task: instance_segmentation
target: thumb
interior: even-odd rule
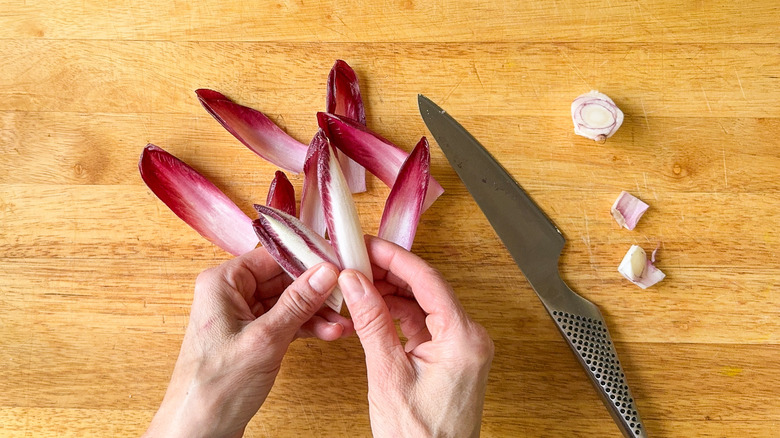
[[[394,354],[403,353],[403,351],[392,317],[384,300],[373,284],[360,272],[352,270],[343,270],[339,276],[338,282],[353,321],[355,330],[360,340],[366,355],[366,360],[369,370],[374,369],[381,363],[386,365],[394,360]]]
[[[323,263],[313,267],[305,272],[286,288],[275,305],[264,315],[252,322],[263,323],[270,332],[293,338],[302,325],[312,318],[322,306],[337,282],[338,271],[335,265],[328,263]]]

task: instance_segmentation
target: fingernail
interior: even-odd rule
[[[337,275],[333,269],[327,266],[322,266],[308,278],[308,282],[314,291],[323,294],[329,291],[336,283]]]
[[[363,286],[356,274],[353,272],[347,271],[343,271],[339,276],[338,281],[340,288],[347,301],[355,301],[360,299],[365,293]]]

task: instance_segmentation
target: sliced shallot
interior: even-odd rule
[[[649,205],[625,191],[622,191],[611,208],[611,213],[614,218],[621,226],[631,230],[635,228],[639,220],[649,207]]]
[[[378,231],[378,237],[391,241],[410,251],[414,240],[430,178],[430,152],[428,142],[423,136],[402,166],[386,202]]]
[[[222,94],[216,91],[207,89],[198,89],[196,93],[203,107],[226,129],[247,147],[261,157],[286,170],[299,174],[303,169],[303,165],[306,156],[307,146],[292,138],[263,113],[254,109],[234,103]]]
[[[164,150],[152,144],[148,144],[144,149],[139,162],[139,169],[142,179],[155,195],[172,210],[175,214],[208,240],[233,255],[240,255],[250,251],[257,246],[258,240],[252,229],[252,220],[242,211],[221,191],[212,183],[188,165]]]
[[[574,100],[571,106],[571,110],[575,133],[598,142],[602,142],[613,135],[622,124],[624,116],[622,112],[616,105],[613,100],[604,94],[594,90],[579,96]]]

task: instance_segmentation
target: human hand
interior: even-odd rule
[[[336,284],[338,272],[337,266],[325,263],[308,270],[293,282],[262,247],[200,274],[197,278],[189,323],[167,392],[145,436],[150,437],[241,437],[246,425],[258,410],[270,391],[288,346],[296,337],[315,336],[324,340],[332,340],[348,335],[353,332],[351,320],[321,306]]]
[[[474,437],[479,435],[488,374],[494,351],[492,341],[484,328],[468,317],[445,279],[422,259],[394,244],[377,238],[368,237],[367,244],[373,267],[374,284],[357,271],[347,270],[341,272],[338,280],[356,330],[365,351],[368,376],[368,395],[371,426],[374,437]],[[393,319],[399,320],[402,333],[408,340],[402,346]]]

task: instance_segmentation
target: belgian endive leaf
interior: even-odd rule
[[[260,241],[269,253],[290,276],[296,278],[302,274],[308,269],[320,263],[329,262],[339,266],[338,258],[333,248],[324,238],[306,226],[298,219],[282,211],[267,206],[255,205],[260,217],[252,223]],[[340,290],[336,289],[325,303],[338,313],[343,301]]]
[[[401,166],[409,154],[387,140],[372,132],[365,127],[349,119],[337,115],[325,113],[318,113],[318,122],[328,138],[336,148],[360,164],[391,188],[394,184]],[[423,210],[427,209],[444,191],[440,184],[431,177],[423,206]]]
[[[360,92],[357,76],[352,68],[344,60],[337,60],[331,70],[327,82],[327,96],[326,107],[327,112],[343,116],[365,126],[366,120],[364,107]],[[365,168],[344,154],[337,154],[338,159],[345,177],[353,194],[366,191]]]
[[[391,241],[409,250],[412,246],[421,214],[424,200],[428,188],[430,176],[430,152],[428,143],[425,137],[422,137],[401,168],[386,202],[378,231],[378,237]]]
[[[307,153],[307,157],[304,166],[304,178],[301,199],[300,214],[300,218],[303,223],[321,236],[325,236],[326,224],[319,190],[318,177],[318,151],[324,150],[323,144],[327,145],[327,139],[322,130],[318,130],[311,142]]]
[[[299,174],[303,169],[303,164],[306,156],[307,146],[294,139],[286,133],[264,114],[251,108],[234,103],[222,94],[216,91],[207,89],[197,89],[196,93],[203,107],[226,129],[240,141],[259,156],[284,169]]]
[[[328,234],[332,245],[336,252],[343,268],[357,270],[364,274],[368,279],[372,279],[372,271],[358,214],[353,199],[335,156],[332,146],[327,141],[317,145],[316,153],[318,157],[318,181]]]
[[[213,184],[188,165],[159,147],[149,143],[144,149],[139,161],[139,169],[142,179],[155,195],[177,215],[205,238],[233,255],[240,255],[254,249],[259,242],[252,228],[252,220],[245,214],[222,192]]]
[[[281,171],[276,171],[275,176],[270,185],[267,197],[266,205],[284,212],[293,216],[296,216],[296,204],[294,188],[285,174]]]

